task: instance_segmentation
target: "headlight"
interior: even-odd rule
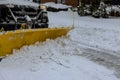
[[[46,6],[42,5],[41,4],[40,9],[45,10],[46,10]]]

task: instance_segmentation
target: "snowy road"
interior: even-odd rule
[[[37,42],[36,44],[29,46],[25,46],[23,47],[19,50],[14,50],[13,54],[7,57],[0,62],[0,80],[120,80],[120,78],[118,78],[120,74],[120,52],[119,54],[120,46],[120,19],[95,19],[91,17],[87,16],[88,17],[82,17],[78,16],[75,12],[75,29],[71,30],[68,34],[67,36],[55,39],[56,40],[49,40],[49,39],[44,42],[41,43]],[[61,12],[55,13],[49,12],[50,27],[72,26],[72,15],[71,11],[67,11],[69,12]]]
[[[84,48],[80,50],[84,53],[78,56],[83,56],[90,59],[90,60],[95,62],[101,65],[103,65],[110,69],[116,70],[115,71],[116,76],[120,78],[119,74],[120,76],[120,57],[112,55],[108,52],[106,52],[99,50],[88,48],[85,49],[86,48]]]

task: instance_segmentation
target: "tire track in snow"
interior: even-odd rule
[[[120,78],[119,74],[120,76],[120,56],[115,53],[112,52],[108,50],[100,49],[102,48],[97,48],[93,46],[79,42],[77,42],[71,41],[76,44],[77,43],[78,43],[80,48],[81,48],[82,52],[82,54],[76,54],[74,55],[82,56],[86,57],[95,62],[101,65],[103,65],[107,67],[108,68],[115,70],[115,75],[119,78]]]
[[[103,65],[111,69],[115,70],[115,75],[120,78],[119,74],[120,76],[120,58],[116,56],[110,54],[106,52],[94,50],[92,49],[84,49],[83,52],[82,56],[84,56],[88,58],[93,61]]]

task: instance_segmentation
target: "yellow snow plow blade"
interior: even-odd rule
[[[14,49],[18,49],[25,45],[28,45],[33,44],[38,41],[39,41],[41,42],[46,40],[47,39],[54,39],[58,37],[66,35],[68,32],[69,31],[73,28],[70,27],[66,27],[62,28],[51,28],[35,29],[26,29],[22,30],[24,29],[14,31],[10,31],[6,32],[0,34],[0,56],[6,56],[7,54],[11,54],[13,50]]]

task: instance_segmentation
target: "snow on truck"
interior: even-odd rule
[[[5,0],[1,0],[0,3],[0,30],[1,28],[5,30],[3,31],[14,30],[22,28],[47,28],[48,26],[48,20],[47,11],[45,10],[45,6],[39,6],[38,4],[24,1],[15,1],[11,0],[11,2]]]
[[[66,27],[52,28],[48,28],[48,18],[46,8],[46,6],[38,4],[33,2],[18,0],[0,0],[0,57],[2,56],[6,56],[7,54],[11,54],[13,50],[14,49],[18,49],[25,45],[28,45],[33,44],[38,41],[44,41],[48,38],[50,39],[54,39],[61,36],[66,35],[68,31],[69,31],[73,28],[71,27]]]

